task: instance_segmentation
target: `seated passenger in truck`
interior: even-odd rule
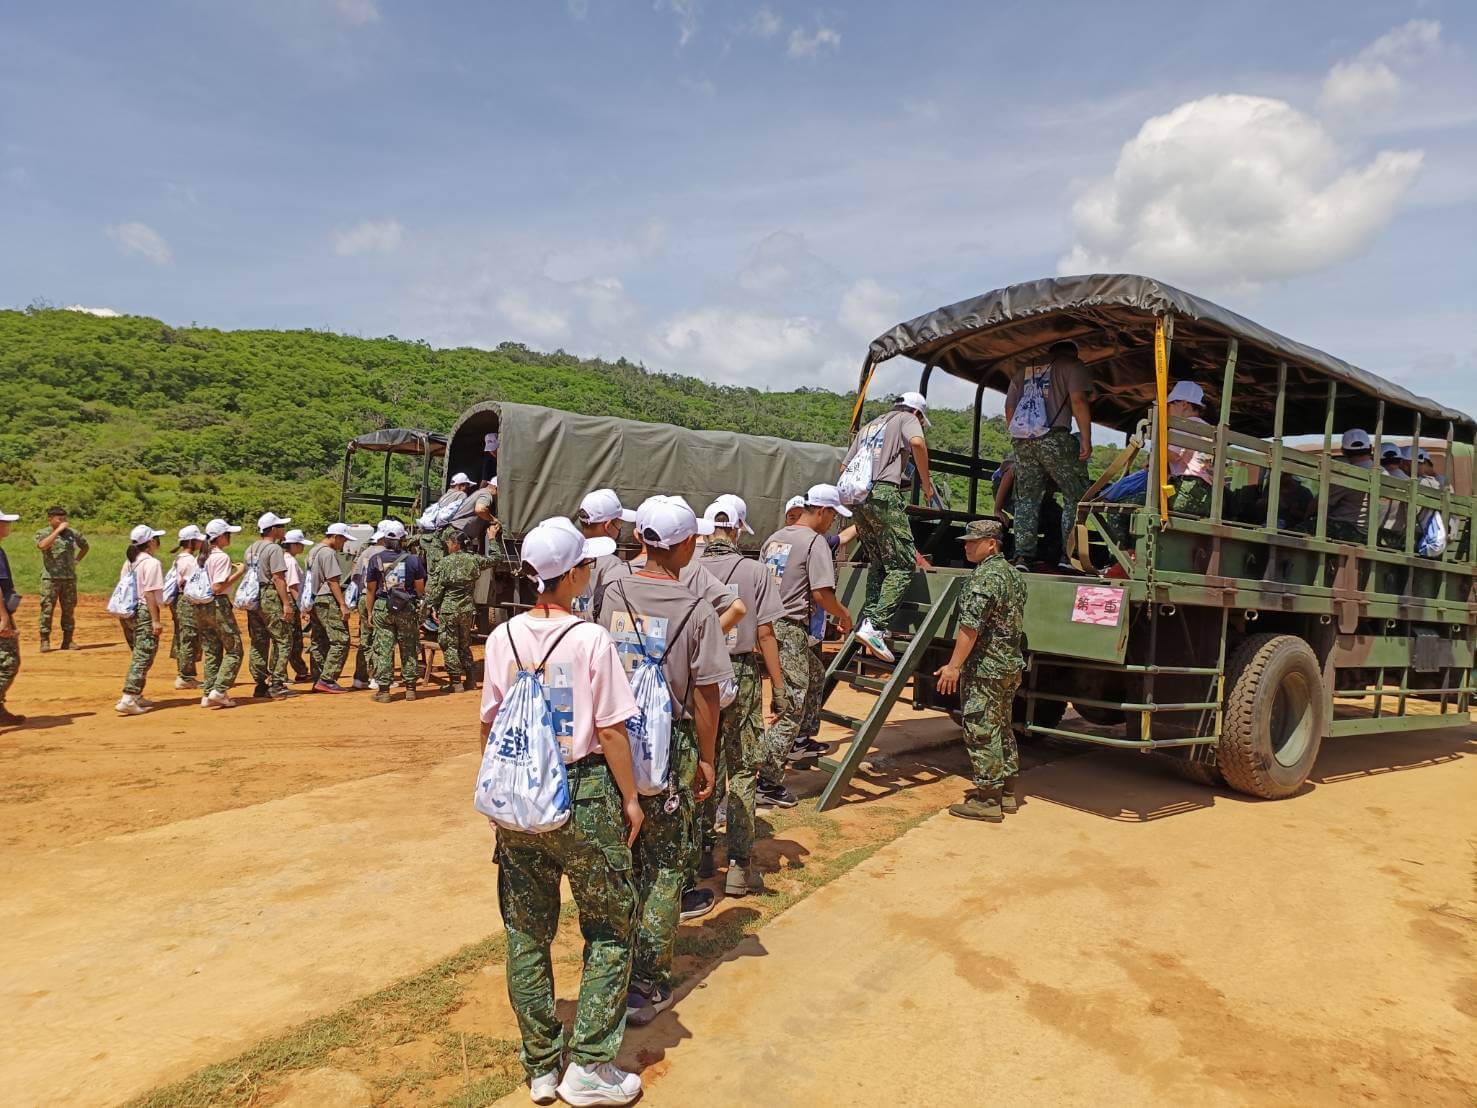
[[[1365,541],[1368,521],[1368,491],[1333,483],[1327,491],[1327,536],[1334,541],[1361,543]],[[1340,446],[1342,460],[1359,468],[1370,469],[1374,467],[1373,445],[1368,432],[1360,428],[1352,428],[1342,433]]]

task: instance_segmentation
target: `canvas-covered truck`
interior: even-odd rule
[[[496,511],[507,556],[514,557],[519,540],[541,520],[555,516],[573,517],[586,493],[602,487],[613,488],[630,508],[653,494],[683,494],[699,514],[720,493],[736,492],[747,501],[749,523],[756,533],[741,540],[750,549],[782,524],[784,501],[815,483],[834,480],[843,454],[836,446],[727,432],[691,429],[606,416],[584,415],[533,405],[486,400],[462,413],[448,439],[446,473],[480,473],[486,434],[499,434]],[[511,576],[487,573],[479,583],[476,599],[483,612],[484,631],[494,620],[491,608],[511,610],[532,599]]]
[[[1092,421],[1132,437],[1107,477],[1147,467],[1142,502],[1108,502],[1100,480],[1077,509],[1071,544],[1076,573],[1029,573],[1025,631],[1028,665],[1015,708],[1022,733],[1137,750],[1167,758],[1188,777],[1264,798],[1285,798],[1301,789],[1326,738],[1465,725],[1471,717],[1477,552],[1472,541],[1473,496],[1456,491],[1453,466],[1470,457],[1477,425],[1469,416],[1161,282],[1132,275],[1092,275],[1035,281],[1000,289],[899,324],[869,345],[857,405],[889,361],[902,356],[922,365],[920,392],[938,371],[974,384],[977,428],[984,389],[1004,390],[1016,368],[1040,364],[1052,343],[1071,339],[1092,373]],[[833,773],[820,806],[836,804],[897,699],[946,710],[956,706],[931,681],[956,632],[954,607],[967,571],[959,536],[999,461],[980,457],[978,431],[972,454],[933,452],[933,466],[967,487],[967,511],[912,506],[914,533],[936,568],[919,573],[894,626],[904,647],[894,668],[881,667],[847,641],[828,669],[827,693],[843,682],[878,696],[865,718],[825,712],[856,733],[839,757],[823,762]],[[1350,464],[1338,452],[1344,430],[1367,430],[1376,460],[1386,438],[1444,442],[1440,480],[1421,482]],[[1168,450],[1187,447],[1212,457],[1210,506],[1203,518],[1170,511]],[[1166,399],[1172,380],[1194,380],[1206,390],[1205,423],[1171,417]],[[1339,488],[1363,503],[1356,534],[1329,526],[1330,493]],[[844,573],[841,591],[855,609],[864,571]],[[1446,539],[1437,551],[1430,541],[1437,515]]]

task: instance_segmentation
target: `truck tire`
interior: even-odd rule
[[[1309,643],[1294,635],[1266,633],[1249,636],[1235,651],[1225,673],[1229,689],[1225,704],[1223,732],[1217,747],[1216,764],[1228,785],[1240,792],[1265,799],[1281,799],[1292,795],[1304,785],[1316,760],[1325,726],[1321,666]]]
[[[1120,726],[1126,722],[1126,716],[1123,711],[1116,709],[1108,709],[1094,706],[1082,705],[1073,702],[1073,708],[1084,720],[1095,725],[1106,727]]]
[[[1225,786],[1226,782],[1218,766],[1210,763],[1195,761],[1182,757],[1173,757],[1166,755],[1159,755],[1159,759],[1164,763],[1176,774],[1186,780],[1212,788]]]

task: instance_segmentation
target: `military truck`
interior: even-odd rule
[[[1004,390],[1016,368],[1035,364],[1060,339],[1075,342],[1094,379],[1093,421],[1130,437],[1108,477],[1141,464],[1147,441],[1147,491],[1141,504],[1109,503],[1097,483],[1078,509],[1073,529],[1075,573],[1029,573],[1025,633],[1028,663],[1015,710],[1021,734],[1131,749],[1165,758],[1191,779],[1274,800],[1300,791],[1325,739],[1463,725],[1470,721],[1474,628],[1473,498],[1452,488],[1450,461],[1471,451],[1477,426],[1471,417],[1162,282],[1134,275],[1091,275],[1040,280],[999,289],[896,325],[871,343],[862,366],[853,431],[868,389],[891,360],[902,356],[922,365],[919,392],[941,371],[975,385],[974,448],[970,454],[933,451],[933,466],[968,489],[959,511],[929,507],[913,493],[913,533],[936,567],[918,574],[893,628],[903,646],[895,667],[883,667],[848,640],[827,669],[827,695],[842,683],[878,697],[863,718],[827,709],[824,716],[855,731],[851,744],[822,765],[833,773],[820,807],[836,805],[897,700],[948,711],[956,702],[937,693],[930,675],[945,658],[956,629],[954,607],[967,572],[959,536],[999,462],[979,455],[983,390]],[[1437,488],[1350,465],[1337,455],[1341,431],[1367,429],[1377,459],[1387,436],[1440,438],[1447,479]],[[1168,447],[1189,447],[1213,456],[1212,502],[1206,519],[1168,510]],[[1333,541],[1328,524],[1328,491],[1351,488],[1366,498],[1360,541]],[[1170,418],[1166,396],[1173,379],[1195,380],[1207,391],[1206,423]],[[1440,512],[1448,540],[1438,553],[1418,554],[1418,522]],[[845,572],[839,591],[854,609],[863,594],[864,570]],[[1379,529],[1390,504],[1404,505],[1398,534]],[[1295,525],[1278,503],[1302,502],[1306,519]],[[1242,495],[1256,473],[1263,484]]]

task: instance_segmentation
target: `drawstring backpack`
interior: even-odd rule
[[[1421,521],[1421,528],[1416,547],[1417,556],[1428,558],[1439,557],[1445,550],[1447,543],[1447,529],[1442,512],[1430,510],[1426,520]]]
[[[249,559],[246,564],[246,568],[236,591],[233,604],[236,609],[248,611],[258,610],[260,603],[260,582],[257,571],[257,559]]]
[[[874,485],[876,457],[880,452],[890,420],[902,413],[890,412],[868,424],[859,435],[856,451],[846,464],[836,483],[842,504],[852,505],[864,502],[870,494]]]
[[[166,577],[161,592],[161,605],[170,606],[178,599],[180,588],[178,573],[171,565],[170,571]]]
[[[466,494],[461,494],[454,497],[447,496],[426,509],[417,520],[417,525],[420,530],[427,533],[438,531],[450,523],[466,499]]]
[[[134,615],[138,605],[138,593],[134,568],[130,562],[120,572],[120,576],[107,604],[107,611],[119,617],[126,617]]]
[[[1008,429],[1013,440],[1034,440],[1046,436],[1052,429],[1057,413],[1047,414],[1047,398],[1052,380],[1052,364],[1031,367],[1023,379],[1022,389]]]
[[[721,681],[719,688],[719,710],[730,707],[737,697],[738,688],[737,677]],[[729,585],[734,574],[743,563],[744,559],[740,556],[732,565],[727,575],[722,582],[725,586]],[[725,634],[726,646],[732,647],[737,640],[737,627]]]
[[[187,600],[196,605],[205,605],[213,602],[215,594],[205,566],[201,563],[188,577],[183,588],[183,594]]]
[[[549,658],[567,633],[580,624],[572,621],[555,639],[535,669],[524,667],[516,648],[511,623],[507,625],[508,640],[518,668],[515,680],[499,707],[487,738],[474,792],[474,807],[501,828],[535,834],[557,829],[567,822],[571,809],[566,769],[553,726],[552,709],[541,679]]]
[[[669,688],[662,668],[690,618],[702,601],[696,600],[682,618],[659,659],[652,659],[640,628],[639,613],[632,608],[620,584],[612,586],[618,594],[625,609],[630,615],[641,649],[641,657],[630,673],[630,685],[638,710],[626,723],[632,754],[634,775],[638,793],[652,797],[668,791],[673,704]]]

